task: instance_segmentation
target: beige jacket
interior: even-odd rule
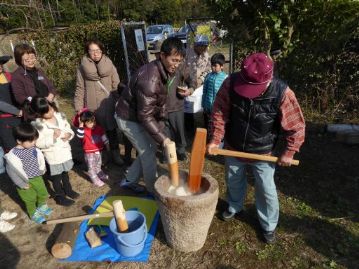
[[[105,130],[111,130],[115,128],[116,124],[114,119],[115,107],[116,101],[111,93],[117,91],[117,87],[120,81],[117,71],[111,60],[107,56],[103,55],[101,59],[97,64],[88,57],[84,56],[77,71],[75,96],[74,101],[75,110],[79,111],[86,106],[90,111],[95,111],[97,120]]]
[[[211,65],[209,56],[208,51],[207,51],[200,55],[196,55],[198,54],[191,47],[187,49],[185,61],[186,68],[189,73],[190,77],[190,79],[193,85],[190,85],[191,88],[195,89],[201,86],[204,82],[204,80],[207,74],[211,72]]]

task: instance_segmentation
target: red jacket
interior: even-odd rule
[[[78,128],[77,131],[76,135],[81,139],[82,139],[83,145],[83,150],[87,153],[97,152],[103,150],[104,146],[104,145],[108,143],[108,140],[106,135],[102,127],[98,125],[96,125],[93,129],[87,128]]]

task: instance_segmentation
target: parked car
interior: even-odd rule
[[[173,27],[171,25],[167,24],[164,24],[160,25],[152,25],[147,27],[146,34],[146,39],[148,47],[149,51],[150,50],[154,49],[154,46],[156,42],[162,41],[174,33]]]
[[[187,41],[187,37],[191,32],[192,30],[195,34],[196,30],[196,25],[194,24],[188,25],[190,24],[185,24],[176,32],[171,35],[171,36],[179,38],[186,47]]]

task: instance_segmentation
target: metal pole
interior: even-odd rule
[[[126,40],[124,29],[124,24],[122,24],[121,27],[121,36],[123,44],[125,60],[126,64],[126,70],[128,82],[127,83],[129,86],[130,78],[130,71],[128,55]]]

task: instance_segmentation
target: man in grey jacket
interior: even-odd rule
[[[129,168],[126,177],[121,181],[120,186],[130,188],[137,192],[145,191],[142,186],[137,184],[142,176],[143,177],[148,191],[153,192],[154,183],[157,177],[157,169],[156,158],[157,144],[163,146],[171,141],[168,137],[165,131],[165,121],[167,117],[166,103],[168,91],[175,79],[174,75],[185,54],[184,48],[182,42],[177,38],[169,38],[164,41],[162,45],[159,59],[151,62],[141,67],[132,77],[129,86],[122,91],[121,96],[116,107],[116,120],[120,130],[126,135],[138,152],[138,156]]]

